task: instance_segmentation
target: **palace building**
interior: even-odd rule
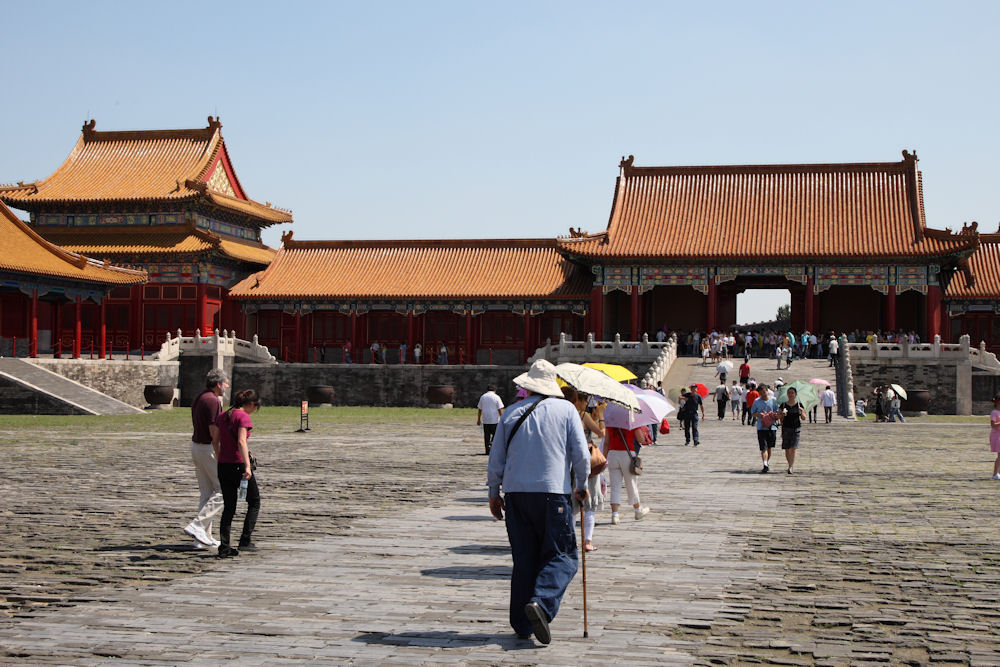
[[[77,357],[81,356],[83,330],[97,343],[97,353],[103,358],[105,354],[106,333],[104,321],[106,297],[115,289],[127,290],[146,281],[146,272],[115,267],[60,248],[44,239],[0,202],[0,245],[3,249],[0,264],[0,356],[37,356],[40,340],[43,348],[50,346],[53,331],[63,329],[71,331],[65,347],[56,346],[55,354]],[[97,317],[84,318],[83,303],[93,305],[86,313],[96,312]]]
[[[94,257],[117,276],[111,262],[145,272],[146,281],[111,282],[80,295],[69,285],[68,298],[49,296],[41,317],[53,333],[40,339],[43,351],[92,344],[103,332],[112,348],[156,349],[169,333],[227,329],[247,338],[255,335],[282,360],[338,362],[350,341],[355,361],[368,360],[367,347],[378,341],[396,362],[400,345],[422,345],[426,362],[448,347],[450,363],[521,363],[547,340],[558,336],[639,339],[644,332],[722,329],[735,324],[737,295],[748,289],[776,288],[791,292],[793,331],[905,330],[951,342],[966,333],[1000,351],[1000,233],[979,235],[976,222],[955,232],[927,227],[917,154],[905,151],[898,162],[729,166],[641,167],[630,157],[620,162],[607,228],[592,233],[576,229],[560,238],[389,241],[297,240],[287,231],[277,252],[261,244],[260,229],[293,221],[289,211],[249,199],[237,178],[217,118],[202,129],[104,132],[88,121],[67,160],[46,180],[0,187],[0,202],[30,212],[30,230],[71,257]],[[0,339],[25,330],[24,304],[7,295]],[[58,295],[60,288],[39,286],[43,294]]]
[[[29,212],[32,228],[45,239],[69,251],[144,270],[149,278],[143,286],[114,288],[106,299],[84,303],[84,319],[96,321],[101,310],[111,344],[118,349],[158,349],[168,332],[190,335],[197,329],[208,336],[214,329],[239,329],[244,319],[227,296],[229,288],[247,275],[268,265],[275,253],[260,242],[260,229],[293,220],[290,212],[251,200],[240,185],[221,132],[221,122],[212,117],[203,129],[105,132],[95,130],[95,121],[88,122],[66,161],[47,180],[0,187],[0,202]],[[58,315],[53,340],[68,344],[73,336],[68,309]],[[83,333],[85,347],[94,334],[87,326]]]

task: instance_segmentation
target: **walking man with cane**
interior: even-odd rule
[[[488,464],[489,511],[499,520],[504,520],[506,511],[506,527],[513,558],[509,620],[518,638],[527,639],[533,634],[543,645],[551,642],[549,624],[555,617],[566,589],[576,574],[578,563],[571,494],[582,503],[588,498],[587,484],[590,467],[590,458],[580,418],[573,404],[565,400],[546,400],[550,397],[562,398],[563,394],[556,380],[555,366],[545,360],[537,360],[527,372],[514,379],[514,383],[529,392],[529,396],[505,411],[497,427]]]

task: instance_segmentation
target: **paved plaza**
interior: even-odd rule
[[[754,432],[737,421],[716,421],[708,404],[700,448],[685,447],[679,428],[642,453],[647,464],[639,489],[653,511],[646,519],[609,526],[609,513],[600,516],[587,566],[589,638],[583,639],[582,585],[578,574],[553,625],[553,643],[548,647],[514,638],[506,621],[510,557],[503,525],[489,517],[480,431],[470,422],[341,424],[304,435],[260,429],[254,435],[261,458],[262,512],[257,537],[262,551],[223,562],[193,548],[179,530],[190,519],[197,494],[183,433],[90,433],[62,443],[57,432],[1,432],[3,516],[0,565],[0,654],[5,662],[69,664],[212,664],[236,658],[248,664],[719,664],[999,664],[1000,560],[996,520],[986,417],[979,424],[923,421],[883,425],[842,421],[804,427],[797,474],[788,475],[779,449],[770,475],[761,474]],[[804,362],[784,377],[814,377],[820,363]],[[691,377],[707,383],[712,373],[694,366]],[[755,369],[755,375],[769,382],[776,373]]]

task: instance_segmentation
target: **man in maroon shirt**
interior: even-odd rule
[[[218,547],[219,541],[212,537],[212,521],[223,509],[224,505],[217,470],[217,464],[212,445],[213,437],[217,429],[215,424],[222,407],[222,398],[230,382],[221,369],[213,369],[206,375],[206,389],[192,402],[192,420],[193,430],[191,452],[196,471],[200,493],[199,512],[195,519],[184,528],[184,532],[195,538],[197,548]]]

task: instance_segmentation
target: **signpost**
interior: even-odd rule
[[[306,400],[301,401],[300,426],[296,432],[303,433],[311,430],[309,427],[309,402]]]

